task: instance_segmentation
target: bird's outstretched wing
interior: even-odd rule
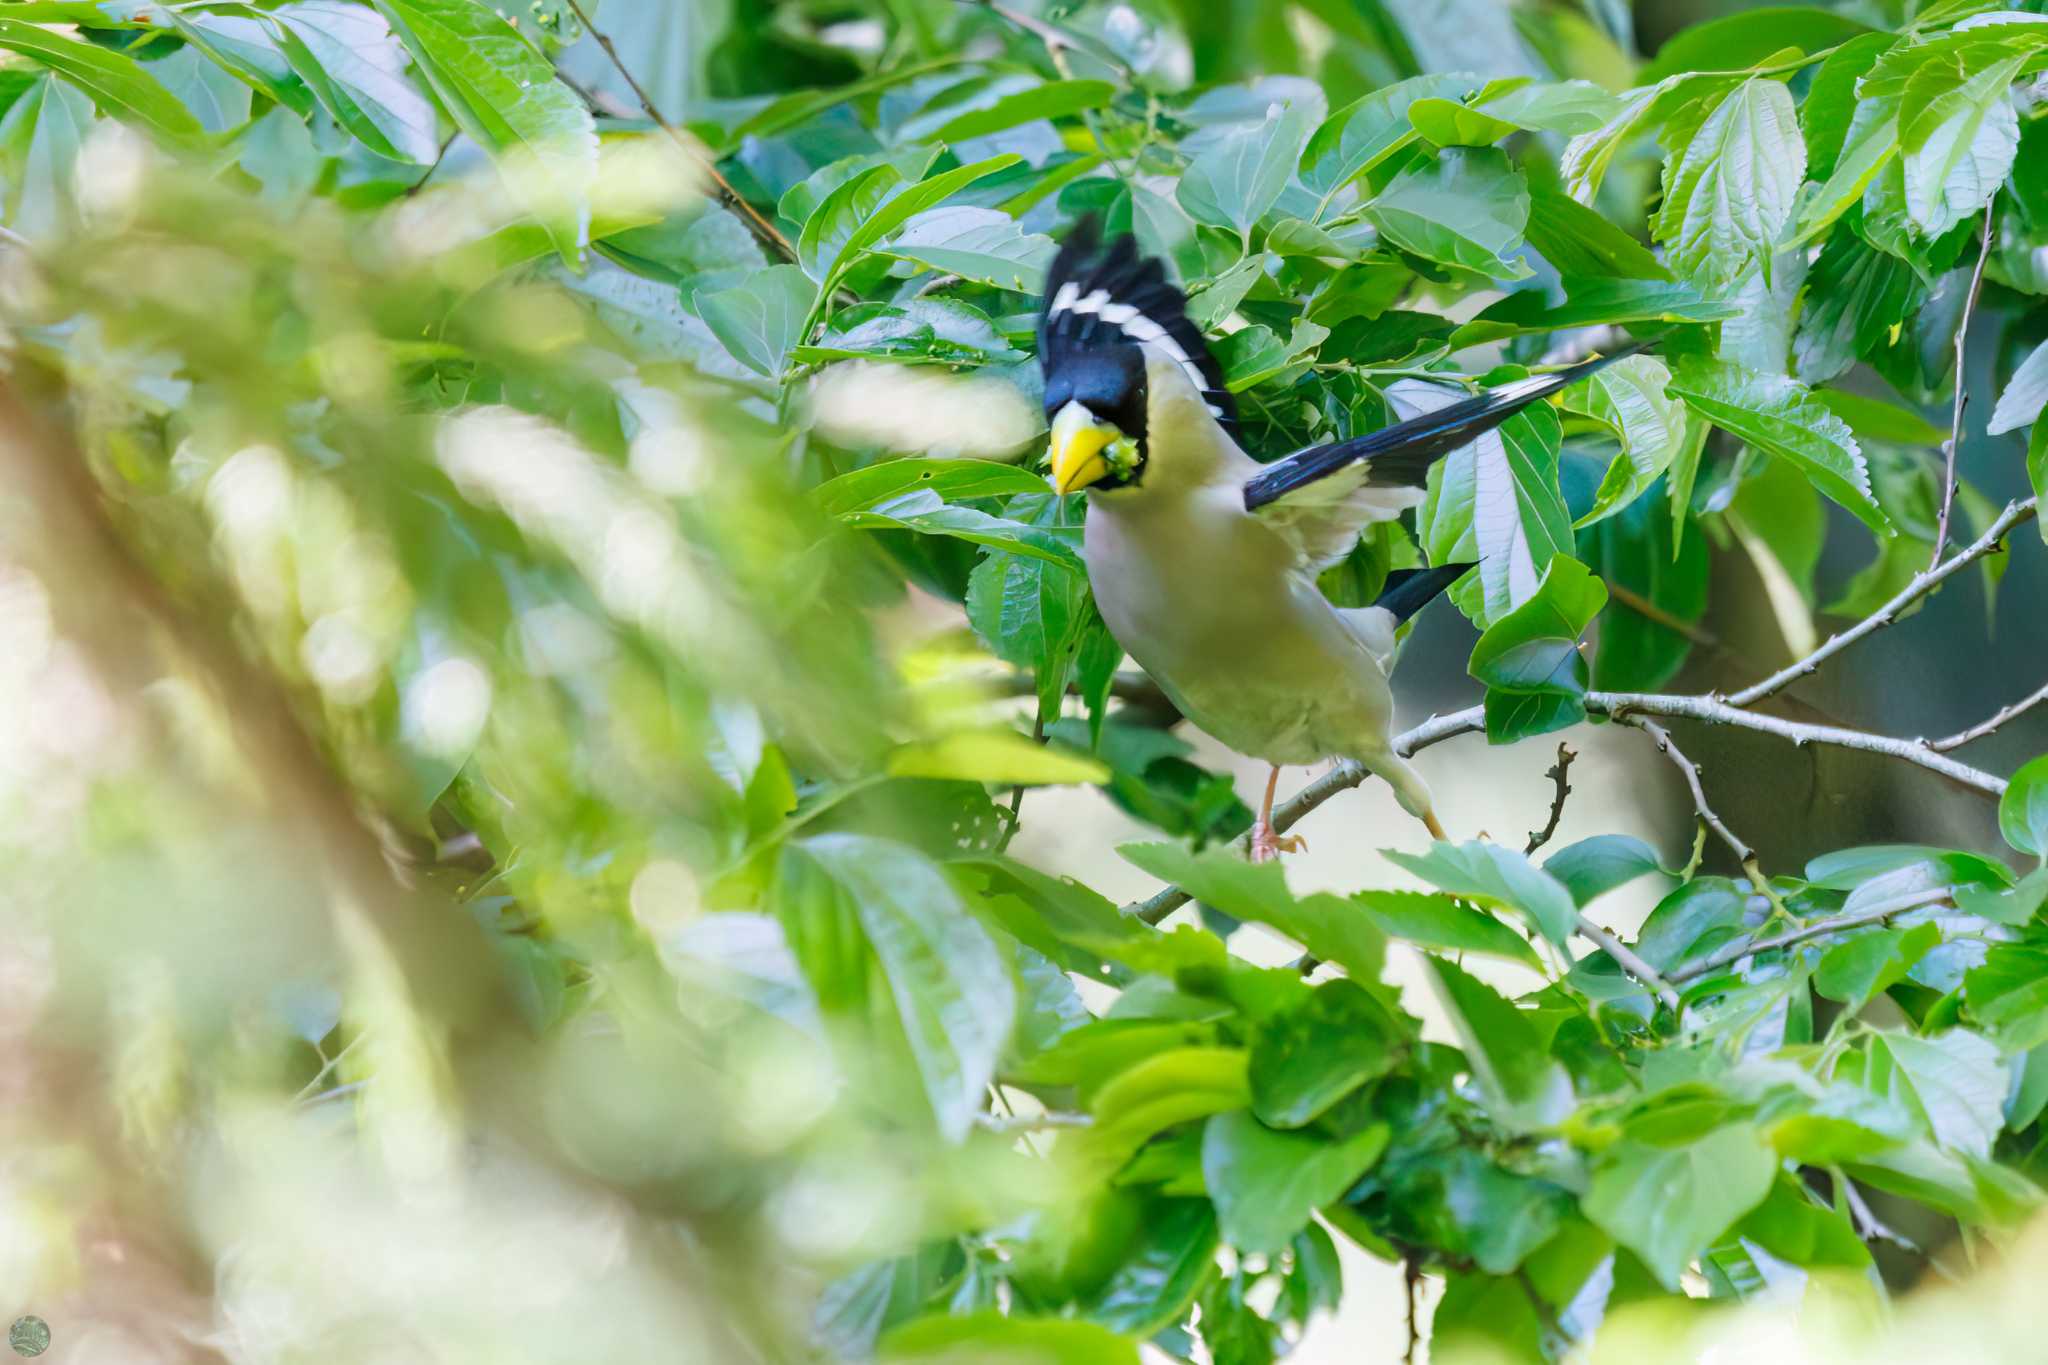
[[[1530,376],[1361,437],[1299,451],[1267,465],[1244,485],[1244,505],[1249,512],[1272,506],[1276,513],[1296,501],[1333,508],[1354,500],[1360,491],[1372,488],[1421,488],[1434,461],[1490,431],[1524,408],[1582,380],[1615,361],[1644,349],[1642,342],[1547,374]],[[1360,517],[1359,526],[1373,520],[1369,513]]]

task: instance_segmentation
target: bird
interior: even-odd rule
[[[1104,246],[1098,223],[1085,219],[1069,236],[1049,268],[1038,326],[1051,487],[1062,495],[1086,490],[1082,558],[1100,614],[1118,643],[1196,726],[1225,746],[1272,765],[1249,845],[1255,862],[1301,847],[1273,830],[1272,810],[1281,767],[1349,758],[1388,782],[1400,804],[1438,840],[1447,839],[1426,781],[1393,747],[1391,671],[1398,627],[1475,565],[1455,562],[1395,573],[1370,607],[1341,609],[1320,593],[1316,575],[1349,554],[1361,532],[1422,503],[1429,466],[1512,416],[1638,348],[1633,346],[1506,384],[1361,437],[1307,448],[1266,464],[1254,459],[1235,440],[1236,410],[1221,369],[1159,258],[1142,256],[1129,233]]]

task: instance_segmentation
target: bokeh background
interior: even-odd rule
[[[705,916],[759,873],[747,852],[781,817],[778,736],[805,772],[857,771],[883,745],[1019,705],[934,599],[901,593],[816,534],[772,403],[702,382],[690,338],[651,345],[630,297],[545,273],[505,276],[517,214],[476,191],[488,165],[462,143],[364,226],[279,180],[251,196],[181,176],[107,120],[85,138],[58,249],[0,248],[7,331],[0,413],[0,1317],[33,1311],[53,1324],[55,1362],[811,1359],[811,1303],[838,1266],[912,1237],[922,1211],[1024,1196],[998,1146],[936,1147],[876,1123],[890,1079],[839,1081],[819,1027],[789,1004],[794,965],[751,915]],[[1685,24],[1748,7],[1718,3],[1160,0],[1061,6],[1063,20],[1139,44],[1134,55],[1187,83],[1311,73],[1340,101],[1410,68],[1629,78],[1607,53],[1650,53]],[[595,14],[652,100],[687,123],[929,54],[951,31],[952,0],[605,0]],[[2017,554],[1994,603],[1971,575],[1795,696],[1809,714],[1896,734],[1953,732],[2048,680],[2042,556]],[[1990,807],[1923,774],[1724,732],[1680,732],[1719,805],[1779,868],[1848,842],[1996,843]],[[1631,733],[1575,731],[1574,791],[1556,838],[1630,832],[1680,865],[1691,852],[1691,808],[1671,769]],[[1907,1309],[1882,1349],[1894,1359],[2038,1359],[2027,1286],[2048,1249],[2025,1243],[2008,1267]],[[1473,737],[1420,756],[1449,828],[1518,842],[1549,808],[1548,745],[1491,749]],[[1124,900],[1154,888],[1113,849],[1148,832],[1092,787],[1033,791],[1014,854]],[[1372,783],[1317,812],[1289,869],[1297,889],[1411,884],[1378,850],[1420,842],[1385,790]],[[1699,690],[1750,678],[1792,656],[1784,621],[1745,558],[1720,552],[1703,637],[1676,686]],[[1405,1347],[1401,1269],[1351,1255],[1343,1310],[1313,1326],[1294,1360],[1395,1361]],[[1439,608],[1409,640],[1397,688],[1408,721],[1473,704],[1468,625]],[[596,194],[612,210],[687,216],[707,191],[693,167],[650,139],[606,164]],[[2019,435],[1965,441],[1961,470],[1995,501],[2025,492]],[[850,792],[819,827],[896,834],[926,820],[904,797]],[[630,115],[638,97],[588,37],[562,63],[593,99]],[[1987,318],[1968,361],[1973,391],[1995,393],[2025,340]],[[1731,1327],[1725,1359],[1796,1359],[1787,1323],[1766,1311]],[[1835,601],[1865,566],[1867,539],[1829,536],[1811,601]],[[2048,747],[2040,712],[1973,752],[1998,771]],[[1194,759],[1254,798],[1264,772],[1193,735]],[[1598,903],[1596,917],[1628,930],[1661,894],[1641,881]],[[1248,927],[1232,947],[1276,963],[1292,950]],[[871,377],[870,404],[933,402]],[[1574,502],[1590,501],[1597,466],[1566,467]],[[422,419],[427,394],[463,416]],[[985,421],[971,402],[933,420]],[[470,827],[446,819],[451,782]]]

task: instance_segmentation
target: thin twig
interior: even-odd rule
[[[1945,470],[1936,536],[1929,565],[1930,570],[1939,567],[1948,544],[1950,520],[1956,485],[1956,464],[1967,402],[1966,365],[1966,346],[1968,330],[1980,292],[1994,232],[1996,192],[1985,208],[1979,255],[1975,263],[1954,337],[1956,367],[1951,432],[1943,447]]]
[[[1942,739],[1928,742],[1927,747],[1937,752],[1946,752],[1985,737],[2012,719],[2048,699],[2048,684],[2019,701],[2006,705],[1989,718],[1973,726]]]
[[[1947,900],[1954,894],[1951,886],[1906,893],[1852,913],[1838,915],[1767,939],[1738,941],[1725,946],[1698,962],[1679,967],[1667,973],[1671,982],[1680,984],[1711,973],[1749,956],[1778,950],[1832,934],[1881,922],[1903,913]]]
[[[1544,774],[1554,783],[1554,794],[1547,821],[1541,830],[1531,831],[1524,852],[1525,856],[1532,855],[1551,840],[1559,825],[1566,801],[1572,790],[1567,780],[1568,769],[1578,754],[1566,744],[1560,742],[1557,747],[1557,760]]]
[[[610,37],[595,27],[579,0],[566,0],[569,9],[597,43],[639,101],[641,108],[687,156],[699,164],[715,183],[721,198],[727,206],[741,213],[760,237],[789,261],[797,260],[795,249],[785,236],[750,204],[721,173],[714,162],[661,113],[619,54]]]
[[[1820,664],[1856,641],[1895,621],[1903,608],[1920,599],[1958,571],[1999,548],[2007,532],[2038,514],[2036,497],[2008,504],[1980,538],[1953,556],[1916,575],[1898,593],[1875,612],[1842,632],[1833,635],[1809,654],[1759,682],[1724,699],[1733,707],[1746,707],[1777,692],[1802,677],[1812,674]]]
[[[1624,714],[1614,719],[1643,731],[1682,774],[1690,791],[1698,818],[1718,838],[1726,845],[1739,863],[1748,865],[1754,857],[1753,850],[1731,830],[1711,806],[1705,795],[1698,766],[1676,746],[1668,732],[1655,722],[1641,716]]]
[[[1006,1113],[999,1115],[981,1110],[974,1115],[974,1126],[985,1131],[1002,1134],[1020,1134],[1049,1129],[1077,1129],[1091,1127],[1094,1121],[1093,1116],[1081,1113],[1051,1112],[1023,1115],[1009,1111],[1005,1100]]]
[[[1849,1178],[1837,1168],[1831,1168],[1831,1173],[1850,1215],[1856,1235],[1864,1242],[1885,1241],[1917,1255],[1921,1250],[1918,1245],[1882,1221],[1873,1211]]]
[[[1414,1256],[1404,1257],[1402,1264],[1406,1306],[1407,1343],[1402,1360],[1404,1365],[1414,1365],[1415,1356],[1421,1338],[1418,1319],[1418,1291],[1422,1272]]]
[[[1576,916],[1575,931],[1610,956],[1623,971],[1654,993],[1665,1005],[1676,1013],[1680,1007],[1680,997],[1671,982],[1612,933],[1579,912]]]
[[[1600,715],[1677,717],[1769,734],[1797,745],[1820,744],[1879,754],[1915,764],[1990,797],[2002,796],[2007,781],[1936,752],[1923,741],[1882,736],[1840,727],[1805,724],[1742,710],[1731,702],[1708,696],[1590,692],[1583,700],[1588,711]],[[1272,823],[1275,833],[1284,832],[1330,799],[1361,784],[1371,773],[1365,766],[1346,759],[1275,810]],[[1450,738],[1485,730],[1484,709],[1477,707],[1433,717],[1395,738],[1390,747],[1397,756],[1406,757]],[[1149,898],[1126,905],[1123,912],[1155,925],[1191,899],[1180,887],[1168,886]]]
[[[1618,605],[1672,632],[1680,635],[1695,645],[1709,650],[1722,651],[1723,647],[1721,640],[1711,632],[1672,613],[1627,587],[1609,578],[1604,580],[1610,598]]]

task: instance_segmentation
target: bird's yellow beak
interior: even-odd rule
[[[1055,415],[1050,432],[1050,483],[1057,492],[1065,494],[1087,487],[1106,477],[1111,470],[1105,450],[1123,435],[1116,427],[1103,422],[1078,401],[1070,401]]]

